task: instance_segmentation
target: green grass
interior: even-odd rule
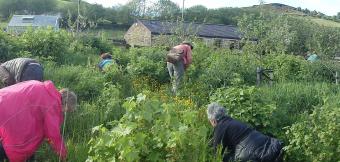
[[[98,37],[101,37],[103,39],[124,39],[124,35],[127,30],[128,29],[120,28],[113,29],[115,28],[111,29],[94,29],[86,31],[88,32],[88,34]]]
[[[57,0],[57,7],[59,8],[63,8],[67,5],[69,5],[73,3],[75,3],[67,0]]]
[[[0,20],[0,29],[2,30],[6,28],[8,23],[6,22],[1,22]]]
[[[310,19],[320,25],[331,27],[340,27],[340,23],[334,21],[328,20],[317,18],[312,18]]]

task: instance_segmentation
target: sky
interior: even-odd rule
[[[307,8],[312,11],[315,10],[323,13],[330,16],[336,15],[340,10],[340,0],[264,0],[265,3],[280,3],[288,5],[295,7],[300,7],[303,9]],[[196,5],[202,5],[207,7],[208,8],[232,7],[246,7],[259,4],[259,0],[185,0],[185,8],[190,7]],[[101,4],[105,7],[109,7],[120,4],[122,5],[126,4],[129,0],[83,0],[90,3],[94,3]],[[182,6],[183,0],[171,0],[176,3],[180,6]]]

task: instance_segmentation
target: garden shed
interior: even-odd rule
[[[13,15],[7,27],[7,31],[11,33],[18,34],[19,34],[25,31],[29,28],[35,29],[39,28],[43,28],[52,27],[55,31],[59,30],[59,16],[43,15]]]
[[[195,36],[200,39],[209,46],[213,45],[218,47],[229,48],[238,48],[241,38],[241,34],[236,27],[231,25],[213,24],[205,24],[181,22],[166,22],[154,20],[137,20],[128,30],[124,36],[125,41],[131,46],[144,46],[165,45],[170,44],[169,40],[171,36],[177,35],[181,35],[181,30],[186,35],[191,35]]]

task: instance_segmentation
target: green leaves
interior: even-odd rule
[[[177,105],[173,104],[163,103],[156,97],[148,98],[145,94],[140,94],[136,97],[131,97],[122,105],[128,112],[119,120],[119,124],[115,126],[110,130],[104,129],[100,126],[93,128],[94,132],[101,130],[98,136],[94,136],[89,142],[90,146],[89,159],[103,160],[106,158],[117,158],[122,161],[161,161],[166,159],[169,161],[199,161],[199,153],[205,152],[205,150],[196,151],[194,154],[190,151],[199,148],[203,148],[204,142],[202,142],[207,136],[208,128],[201,124],[200,119],[197,118],[198,112],[190,109],[183,110]]]
[[[241,86],[243,87],[218,88],[210,98],[210,102],[217,102],[225,106],[227,110],[227,114],[236,119],[243,121],[252,125],[253,127],[261,129],[268,127],[269,123],[270,123],[272,114],[276,108],[275,103],[273,102],[268,102],[264,97],[263,99],[258,90],[253,86]]]
[[[332,103],[330,101],[321,107],[316,107],[311,114],[304,113],[298,122],[287,128],[286,134],[290,140],[288,146],[284,149],[286,149],[289,156],[287,157],[293,157],[299,161],[311,161],[315,162],[320,161],[328,161],[326,162],[339,161],[340,159],[340,141],[340,123],[340,103],[337,101]],[[336,98],[332,98],[337,100],[338,96]]]

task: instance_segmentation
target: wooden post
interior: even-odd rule
[[[256,71],[257,75],[257,81],[256,79],[257,86],[260,86],[261,82],[261,79],[262,71],[261,67],[257,67]]]
[[[336,85],[338,85],[339,80],[339,76],[337,71],[336,70],[335,77]]]
[[[269,78],[270,80],[269,83],[271,87],[273,84],[274,74],[273,76],[273,71],[271,71],[273,70],[269,71]]]

